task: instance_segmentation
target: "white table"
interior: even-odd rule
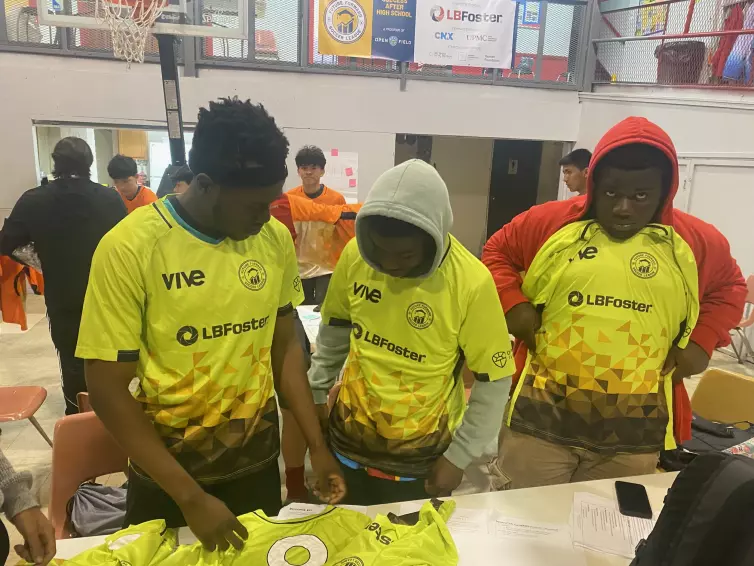
[[[459,508],[493,508],[510,517],[553,523],[568,524],[572,508],[573,494],[579,490],[615,500],[614,480],[600,480],[596,481],[535,488],[460,496],[454,498]],[[655,517],[659,516],[666,493],[676,477],[677,473],[662,473],[623,479],[643,484],[646,488]],[[105,537],[90,537],[57,541],[58,551],[56,558],[71,558],[82,551],[102,543]],[[627,566],[631,560],[622,557],[586,551],[588,566]],[[368,507],[368,515],[373,516],[379,513],[399,512],[399,503]],[[179,540],[193,539],[187,528],[179,530]]]

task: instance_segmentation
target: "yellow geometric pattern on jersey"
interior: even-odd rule
[[[77,357],[110,361],[138,361],[136,372],[140,384],[135,394],[171,453],[192,476],[207,483],[252,471],[276,460],[279,451],[278,427],[271,362],[271,348],[277,315],[298,305],[303,297],[293,244],[286,228],[274,219],[267,222],[259,234],[242,241],[213,240],[195,230],[183,220],[167,199],[133,212],[102,239],[94,255],[79,336]]]
[[[508,420],[511,428],[557,443],[608,454],[652,452],[675,446],[672,431],[672,375],[661,376],[663,364],[673,344],[685,347],[699,313],[697,267],[691,248],[668,226],[650,225],[628,240],[619,242],[611,239],[595,221],[585,221],[566,226],[552,237],[538,253],[524,280],[523,291],[534,305],[544,305],[541,328],[536,335],[536,352],[530,353],[510,405]]]
[[[164,559],[171,556],[176,547],[177,538],[175,531],[166,528],[165,521],[161,520],[156,520],[129,527],[107,537],[105,543],[85,551],[71,559],[65,560],[56,560],[55,563],[61,566],[155,566],[162,563]]]
[[[464,360],[479,379],[494,381],[511,375],[515,371],[507,328],[493,279],[487,268],[452,236],[448,236],[447,253],[437,270],[424,279],[400,279],[378,272],[362,259],[355,238],[347,245],[335,269],[322,310],[323,325],[351,325],[350,350],[344,369],[342,386],[330,420],[330,440],[335,451],[356,462],[401,477],[427,477],[436,459],[445,452],[451,442],[453,433],[462,421],[465,406],[464,389],[460,373]]]
[[[346,509],[330,507],[320,514],[305,518],[280,521],[268,518],[261,510],[241,516],[239,520],[247,529],[249,536],[241,550],[231,548],[226,551],[208,551],[199,543],[189,546],[182,546],[159,566],[239,566],[243,565],[266,566],[322,566],[331,564],[330,558],[347,545],[354,537],[361,536],[371,520],[368,516]]]
[[[430,502],[425,503],[420,512],[419,521],[411,526],[392,523],[386,516],[380,515],[368,525],[361,535],[353,538],[350,543],[327,562],[328,566],[457,566],[459,560],[458,553],[451,535],[445,523],[455,508],[455,501],[445,501],[437,511]]]

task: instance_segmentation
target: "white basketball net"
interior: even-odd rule
[[[168,0],[135,0],[132,7],[126,0],[96,0],[95,17],[99,23],[106,23],[110,29],[115,57],[122,59],[130,63],[134,62],[143,63],[146,42],[151,29],[168,4]]]

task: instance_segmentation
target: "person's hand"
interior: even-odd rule
[[[451,495],[452,491],[458,487],[463,479],[464,471],[453,464],[442,455],[436,462],[433,468],[431,476],[425,482],[425,490],[428,495],[445,497]]]
[[[190,499],[180,507],[186,521],[191,530],[207,550],[211,551],[217,549],[223,551],[228,549],[230,545],[239,550],[243,547],[244,541],[249,537],[246,529],[222,501],[202,491],[194,497]]]
[[[697,374],[701,373],[707,369],[710,359],[706,351],[701,347],[692,341],[689,341],[686,348],[682,349],[675,345],[671,349],[665,361],[661,374],[666,376],[675,368],[672,378],[674,383],[680,382],[684,379]]]
[[[525,302],[512,307],[506,314],[506,321],[509,332],[522,341],[532,353],[536,351],[535,333],[542,325],[541,315],[531,303]]]
[[[25,540],[23,545],[17,545],[13,548],[19,556],[27,562],[39,565],[47,565],[53,558],[56,552],[55,533],[51,523],[38,507],[34,507],[17,514],[10,520]]]
[[[322,447],[310,451],[310,456],[312,467],[317,476],[317,483],[314,489],[314,494],[323,502],[333,505],[341,501],[346,495],[346,486],[341,467],[335,458],[327,447],[324,444]]]
[[[323,435],[326,435],[328,429],[329,417],[329,408],[327,404],[319,404],[314,406],[315,408],[320,425]]]

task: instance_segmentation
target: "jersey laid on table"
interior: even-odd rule
[[[495,381],[514,373],[508,332],[492,278],[487,269],[453,237],[448,235],[445,255],[437,269],[425,279],[399,279],[380,273],[368,265],[361,256],[355,239],[347,244],[333,275],[322,310],[323,324],[334,326],[352,325],[349,354],[345,365],[341,389],[330,419],[330,441],[335,451],[355,462],[396,476],[414,478],[427,477],[435,461],[450,445],[454,431],[461,423],[465,407],[464,387],[460,374],[464,360],[481,381]]]
[[[241,550],[236,550],[232,547],[225,551],[208,551],[200,543],[180,548],[159,566],[240,566],[244,565],[265,566],[323,566],[332,564],[331,558],[354,538],[362,534],[371,521],[368,516],[351,510],[339,508],[330,508],[320,514],[305,518],[279,521],[268,518],[261,510],[238,518],[250,534]]]
[[[457,566],[459,558],[455,544],[445,523],[455,508],[455,502],[446,500],[437,511],[430,502],[425,503],[420,512],[418,522],[414,525],[393,524],[387,516],[378,515],[359,536],[355,537],[326,564],[330,566]]]
[[[103,544],[87,550],[68,560],[57,560],[53,562],[59,566],[157,566],[175,551],[177,539],[175,531],[167,528],[164,520],[155,520],[138,525],[131,526],[108,536]]]
[[[545,305],[540,331],[536,334],[537,348],[529,357],[511,401],[508,421],[512,429],[539,437],[552,442],[608,454],[652,452],[674,447],[672,428],[672,375],[662,376],[661,370],[672,345],[685,348],[699,313],[697,268],[693,254],[687,243],[669,226],[651,224],[626,241],[613,241],[595,221],[583,221],[567,225],[549,239],[539,251],[525,277],[523,291],[534,305]]]
[[[171,453],[192,476],[208,483],[258,469],[276,459],[279,452],[278,423],[271,366],[271,346],[277,316],[291,311],[303,299],[291,237],[281,223],[271,219],[259,234],[242,241],[212,239],[194,229],[179,215],[169,197],[134,212],[104,237],[94,256],[76,355],[81,358],[128,362],[138,360],[139,388],[135,394]]]

